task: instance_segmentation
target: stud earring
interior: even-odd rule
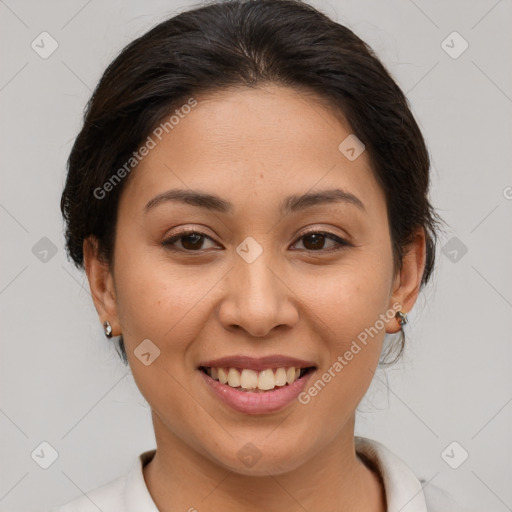
[[[403,311],[398,311],[395,316],[397,320],[400,325],[401,326],[405,325],[408,321],[406,313],[402,312]]]
[[[112,336],[112,327],[108,320],[103,323],[105,336],[108,338],[111,338]]]

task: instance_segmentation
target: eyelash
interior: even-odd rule
[[[329,232],[316,230],[311,230],[300,235],[297,241],[307,236],[314,234],[322,235],[338,244],[338,246],[330,249],[311,250],[305,249],[308,253],[329,253],[336,252],[352,245],[348,241]],[[205,234],[195,230],[184,230],[161,242],[163,247],[173,252],[188,253],[200,253],[205,250],[200,249],[195,251],[184,249],[177,249],[173,247],[173,244],[181,238],[192,235],[198,235],[204,238],[207,238],[215,242],[212,238]]]

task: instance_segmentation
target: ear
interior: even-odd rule
[[[419,293],[426,260],[426,243],[424,227],[420,227],[415,230],[412,240],[405,249],[402,268],[395,277],[389,305],[389,309],[395,309],[392,305],[401,304],[400,310],[405,313],[409,312],[415,304]],[[386,324],[386,333],[395,333],[399,331],[401,327],[397,319],[394,318]]]
[[[85,239],[83,243],[84,265],[95,307],[100,319],[101,324],[108,320],[112,327],[112,335],[117,336],[121,334],[121,331],[118,319],[117,303],[113,276],[109,265],[99,253],[97,238],[91,236]]]

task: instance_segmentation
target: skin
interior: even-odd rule
[[[396,318],[386,319],[384,327],[307,406],[295,401],[280,412],[255,416],[236,412],[213,397],[196,367],[203,360],[238,354],[257,356],[282,354],[314,361],[318,369],[310,384],[322,375],[364,330],[398,302],[407,313],[417,300],[425,259],[425,234],[420,227],[407,249],[401,272],[394,271],[385,197],[372,174],[367,153],[350,162],[337,148],[352,131],[319,100],[287,88],[269,85],[255,89],[241,88],[197,97],[198,105],[171,130],[132,172],[120,198],[113,267],[100,259],[94,238],[84,242],[86,271],[100,322],[110,321],[115,336],[123,333],[128,359],[137,385],[151,407],[157,445],[156,455],[144,469],[144,478],[157,507],[164,512],[194,509],[216,511],[385,511],[385,496],[378,478],[357,456],[354,445],[355,410],[370,384],[379,359],[385,334],[400,330]],[[277,208],[285,196],[341,187],[358,197],[365,205],[365,212],[349,203],[323,204],[282,216]],[[232,213],[220,213],[190,205],[167,201],[144,213],[145,204],[159,194],[173,188],[198,190],[216,195],[233,204]],[[142,364],[133,353],[143,339],[150,339],[162,352],[149,367]],[[173,246],[182,252],[172,252],[161,243],[182,228],[190,228],[207,236],[201,244],[182,237]],[[338,244],[327,238],[315,248],[313,240],[303,237],[304,228],[329,232],[351,243],[337,251],[329,251]],[[248,235],[254,238],[264,251],[253,263],[247,263],[235,250]],[[263,456],[253,467],[246,467],[236,454],[249,441]]]

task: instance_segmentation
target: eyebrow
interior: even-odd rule
[[[301,195],[293,195],[286,198],[280,205],[280,211],[283,215],[295,212],[316,206],[338,203],[344,203],[352,205],[366,213],[366,209],[362,201],[355,195],[343,189],[330,189],[312,193],[308,193]],[[208,209],[221,213],[231,213],[233,210],[233,205],[229,202],[215,195],[190,190],[178,189],[173,189],[158,195],[149,201],[143,210],[146,212],[166,202],[173,201]]]

